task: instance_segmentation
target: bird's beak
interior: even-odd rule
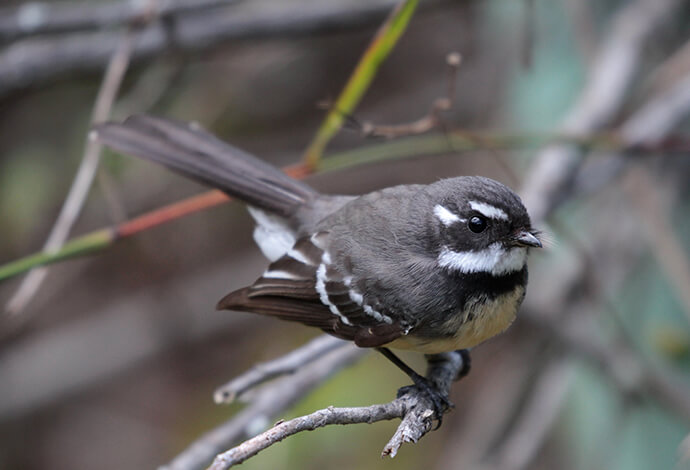
[[[541,241],[532,233],[528,231],[524,230],[517,233],[513,239],[516,246],[541,248],[543,246]]]

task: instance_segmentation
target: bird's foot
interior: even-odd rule
[[[454,404],[449,399],[447,395],[439,390],[433,383],[421,375],[416,374],[411,377],[415,385],[406,386],[399,389],[397,394],[398,398],[414,390],[421,391],[429,400],[432,404],[435,419],[437,420],[437,424],[434,430],[438,429],[442,424],[444,413],[450,409],[454,408]]]

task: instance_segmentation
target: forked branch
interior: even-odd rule
[[[217,456],[209,470],[223,470],[244,461],[283,439],[300,432],[314,430],[328,425],[341,424],[371,423],[398,418],[402,420],[395,433],[383,449],[382,456],[395,456],[404,442],[416,442],[432,429],[434,414],[433,402],[425,392],[415,387],[406,387],[400,390],[398,398],[388,403],[354,408],[340,408],[330,407],[287,421],[281,421],[268,430]],[[468,366],[464,361],[464,357],[459,351],[430,356],[427,378],[433,382],[444,395],[448,395],[451,385],[458,375]]]

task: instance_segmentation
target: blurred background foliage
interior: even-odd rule
[[[281,355],[318,333],[307,328],[243,314],[213,311],[214,302],[227,292],[258,277],[264,263],[251,240],[251,221],[240,206],[231,202],[131,237],[96,255],[57,264],[26,312],[0,322],[0,468],[34,469],[153,468],[169,460],[202,433],[230,418],[242,405],[216,406],[211,399],[214,388],[257,362]],[[688,468],[690,421],[648,393],[624,390],[576,349],[563,348],[533,323],[519,319],[508,332],[473,351],[473,372],[453,389],[454,410],[439,429],[391,460],[377,457],[397,423],[333,427],[292,437],[243,464],[248,469],[397,468],[515,468],[491,461],[491,452],[509,432],[508,424],[544,372],[550,358],[567,358],[568,377],[555,423],[541,439],[529,468],[646,470]],[[552,133],[575,105],[592,69],[592,60],[614,17],[632,1],[542,0],[422,1],[405,34],[383,65],[353,116],[374,123],[405,123],[422,116],[446,88],[446,55],[455,50],[463,54],[454,106],[443,118],[450,129],[498,131],[513,134]],[[227,140],[280,166],[297,162],[326,113],[315,104],[336,97],[384,17],[380,15],[359,24],[300,33],[246,35],[188,51],[173,48],[132,63],[113,111],[113,119],[144,111],[200,123]],[[584,262],[583,245],[591,258],[598,297],[585,289],[571,294],[571,303],[583,302],[582,315],[590,320],[588,333],[614,346],[623,334],[649,367],[673,374],[690,396],[690,313],[646,234],[670,230],[686,251],[675,262],[687,268],[690,236],[689,154],[655,152],[636,160],[651,176],[666,211],[663,227],[650,227],[629,201],[637,188],[621,177],[595,193],[570,200],[553,216],[549,249],[532,257],[529,298],[548,298],[552,277]],[[40,250],[79,164],[103,67],[93,66],[26,83],[0,95],[0,264]],[[394,184],[431,181],[456,174],[482,174],[519,188],[539,148],[476,150],[377,163],[309,177],[309,183],[327,192],[355,194]],[[101,169],[129,218],[201,191],[200,186],[143,162],[105,151]],[[288,419],[329,405],[354,406],[388,401],[407,380],[383,359],[373,354],[335,376],[282,416]],[[638,74],[611,128],[615,128],[661,84],[657,70],[690,41],[690,8],[680,1],[673,14],[644,45]],[[347,0],[284,2],[246,0],[219,12],[244,18],[325,8],[361,7]],[[101,186],[96,184],[72,233],[81,234],[112,223],[112,214]],[[376,149],[381,142],[346,128],[330,143],[326,156],[352,149]],[[0,42],[0,72],[21,51],[16,45],[32,37]],[[0,284],[0,303],[5,304],[20,282],[15,279]],[[11,1],[3,3],[0,22],[24,4]],[[617,244],[628,247],[624,263],[608,254]],[[687,59],[670,77],[677,82],[690,72]],[[675,131],[689,132],[687,117]],[[420,358],[408,357],[418,367],[424,367]]]

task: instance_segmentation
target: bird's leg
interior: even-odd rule
[[[457,377],[455,379],[456,381],[461,379],[468,375],[471,369],[471,363],[470,350],[468,349],[455,350],[461,356],[462,360],[462,367],[458,373]]]
[[[391,351],[387,348],[377,348],[377,350],[406,374],[410,377],[416,387],[424,392],[433,403],[435,415],[438,422],[436,429],[440,427],[442,423],[442,419],[443,415],[447,409],[454,407],[453,403],[450,402],[446,394],[442,392],[430,381],[416,372]],[[403,395],[408,387],[404,387],[399,390],[398,396]]]

